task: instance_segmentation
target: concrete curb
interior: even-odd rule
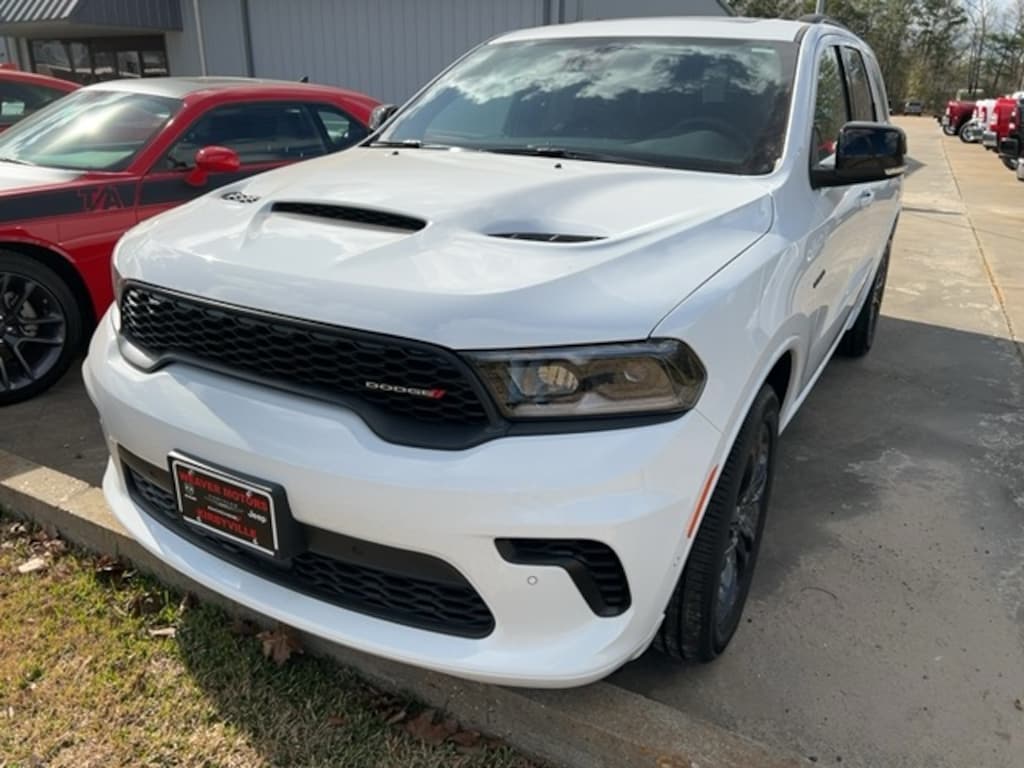
[[[578,689],[555,691],[512,689],[474,683],[380,659],[306,635],[304,639],[307,649],[353,668],[370,681],[387,690],[406,693],[434,707],[441,708],[464,723],[501,738],[520,751],[565,768],[788,768],[806,765],[802,759],[776,752],[718,726],[688,717],[674,709],[604,682]],[[199,585],[164,565],[138,545],[123,529],[106,506],[101,490],[77,479],[0,450],[0,506],[59,534],[84,549],[118,556],[169,585],[225,607],[235,614],[253,615],[248,610]]]

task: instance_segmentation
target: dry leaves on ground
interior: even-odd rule
[[[264,656],[271,659],[279,666],[284,664],[295,654],[303,653],[301,641],[295,629],[279,623],[274,629],[261,632],[256,636],[262,641],[262,649]]]
[[[102,555],[94,560],[94,573],[99,580],[107,582],[115,586],[119,586],[126,574],[126,566],[116,558],[109,555]]]
[[[248,637],[256,636],[259,632],[259,627],[253,621],[236,617],[232,621],[228,631],[237,636]]]
[[[37,555],[32,557],[17,567],[17,572],[20,574],[27,574],[43,570],[48,566],[48,562],[46,558]]]
[[[405,723],[404,728],[411,735],[429,745],[436,746],[441,744],[458,730],[458,723],[453,719],[438,719],[436,710],[426,709],[417,716]]]
[[[478,731],[462,728],[454,718],[445,718],[434,709],[428,708],[419,713],[416,717],[405,722],[404,729],[412,736],[431,746],[438,746],[446,742],[452,743],[460,753],[476,752],[486,746],[499,744],[496,740],[484,739]],[[406,710],[402,710],[403,716]]]

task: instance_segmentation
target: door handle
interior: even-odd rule
[[[875,196],[875,192],[872,190],[863,190],[858,197],[858,203],[861,208],[869,207],[874,202]]]

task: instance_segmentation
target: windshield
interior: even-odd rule
[[[87,171],[116,171],[125,169],[139,152],[182,105],[178,100],[131,92],[94,90],[89,89],[73,93],[53,103],[0,135],[0,161]]]
[[[398,115],[379,141],[555,155],[607,161],[659,165],[672,168],[740,174],[770,173],[782,153],[797,52],[796,43],[719,39],[640,38],[603,39],[535,40],[485,45],[467,56]]]

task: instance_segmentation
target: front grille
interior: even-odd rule
[[[180,360],[270,385],[343,403],[357,412],[382,437],[393,442],[442,448],[461,447],[479,441],[479,433],[491,423],[483,403],[484,391],[467,365],[448,350],[404,339],[341,328],[214,303],[137,284],[127,284],[121,299],[122,332],[127,339],[161,362]],[[424,396],[425,392],[442,392],[440,397]]]
[[[337,606],[397,623],[445,634],[470,638],[481,638],[490,634],[494,627],[493,616],[479,594],[453,567],[437,558],[362,541],[306,526],[302,528],[309,548],[284,565],[270,562],[220,537],[205,535],[185,523],[177,510],[169,474],[122,450],[121,455],[129,492],[134,501],[154,519],[208,552],[282,586]]]
[[[286,213],[352,223],[366,226],[400,230],[411,232],[419,231],[426,226],[426,221],[414,217],[377,210],[343,205],[295,202],[275,202],[270,209],[274,213]]]
[[[496,545],[500,554],[506,561],[517,564],[558,566],[565,569],[594,613],[600,616],[616,616],[626,611],[631,603],[630,591],[624,570],[618,557],[609,546],[598,541],[577,539],[496,539]]]

